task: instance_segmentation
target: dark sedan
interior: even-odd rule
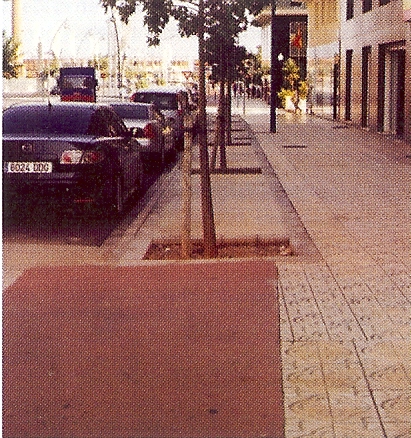
[[[101,211],[120,213],[129,196],[140,189],[143,181],[143,171],[140,146],[137,140],[133,138],[121,119],[109,106],[84,103],[67,103],[49,104],[45,103],[12,106],[3,112],[3,191],[6,202],[15,197],[38,196],[56,198],[69,206],[96,207]]]

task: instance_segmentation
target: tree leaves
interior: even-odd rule
[[[198,34],[198,2],[194,0],[100,0],[106,11],[116,9],[122,21],[128,23],[129,18],[136,12],[138,6],[141,5],[144,15],[144,23],[149,30],[148,45],[158,45],[160,41],[160,35],[171,18],[178,20],[180,35],[186,37]],[[214,35],[223,43],[232,44],[233,39],[237,38],[239,33],[245,30],[248,25],[248,14],[256,14],[270,2],[266,0],[204,0],[205,30],[207,39]]]
[[[7,37],[3,30],[3,56],[2,61],[3,77],[8,78],[17,77],[21,66],[18,62],[18,52],[19,44],[11,37]]]

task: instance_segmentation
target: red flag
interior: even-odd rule
[[[300,27],[298,27],[297,31],[293,38],[292,37],[291,46],[300,49],[302,49],[303,45],[303,41],[302,32]]]

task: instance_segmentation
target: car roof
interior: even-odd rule
[[[78,112],[84,111],[84,113],[88,113],[93,112],[100,108],[109,108],[109,105],[103,104],[92,103],[82,102],[59,102],[55,103],[41,102],[37,102],[35,103],[22,103],[14,104],[9,107],[5,109],[5,111],[14,110],[36,111],[40,112],[46,110],[56,110],[60,111],[65,109],[69,110],[74,109]]]
[[[156,106],[152,103],[136,102],[118,101],[120,102],[111,102],[110,101],[109,106],[128,106],[133,107],[137,106],[142,107],[152,107]]]
[[[155,86],[151,87],[137,90],[136,93],[166,93],[175,94],[181,92],[187,92],[187,90],[182,86]]]
[[[99,109],[103,109],[106,114],[115,114],[114,110],[107,105],[91,103],[73,102],[59,102],[54,104],[50,104],[46,102],[39,103],[15,104],[4,110],[3,115],[3,133],[13,134],[25,132],[30,132],[31,128],[38,132],[49,132],[50,128],[54,133],[75,134],[86,134],[93,118],[99,111]]]

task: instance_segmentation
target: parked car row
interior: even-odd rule
[[[162,170],[168,157],[173,157],[184,144],[183,112],[190,109],[184,106],[184,93],[172,90],[162,90],[157,94],[135,93],[130,102],[116,101],[105,104],[72,102],[20,104],[9,107],[3,113],[3,194],[6,202],[11,199],[35,196],[52,197],[70,206],[93,208],[105,213],[121,213],[125,202],[132,194],[140,191],[143,185],[145,172]]]
[[[135,192],[141,189],[143,182],[143,168],[140,143],[130,135],[121,118],[107,105],[80,103],[59,103],[57,104],[24,104],[10,107],[3,112],[3,192],[5,200],[36,196],[56,198],[66,204],[80,207],[89,206],[97,207],[102,211],[119,213],[123,210],[124,202]]]

